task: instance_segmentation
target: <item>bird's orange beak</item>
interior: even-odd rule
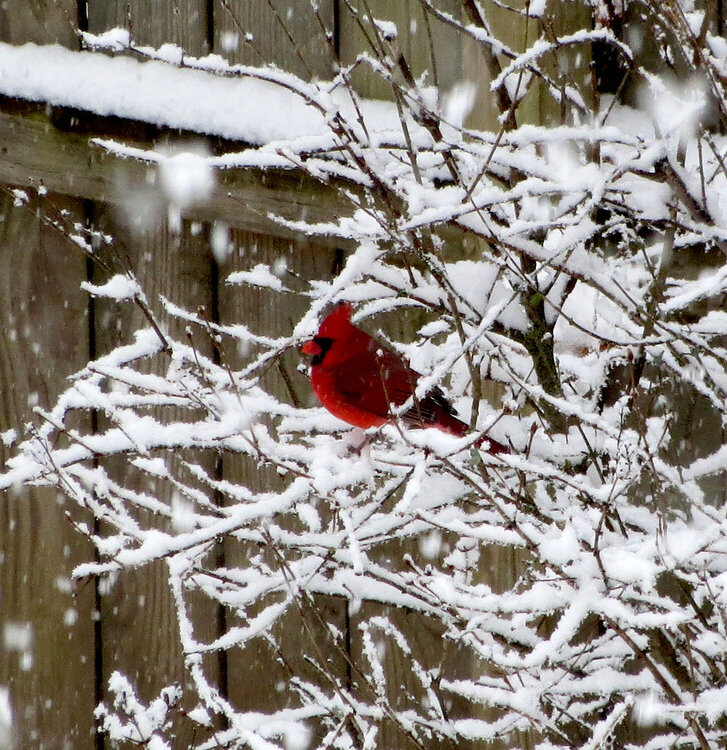
[[[314,341],[310,340],[304,344],[301,350],[303,353],[308,354],[313,356],[317,356],[321,354],[322,350],[320,346]]]

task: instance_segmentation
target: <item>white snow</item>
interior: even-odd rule
[[[15,747],[12,709],[10,699],[10,691],[8,687],[0,684],[0,750],[11,750]]]
[[[4,446],[9,447],[17,440],[18,434],[16,430],[12,428],[0,433],[0,440]]]
[[[269,266],[262,264],[257,264],[254,268],[248,271],[240,271],[229,274],[227,278],[227,283],[232,284],[242,284],[260,287],[266,287],[278,291],[283,291],[284,287],[279,277],[273,273]]]
[[[83,282],[79,286],[93,296],[109,298],[118,301],[134,298],[141,293],[140,286],[136,280],[124,274],[116,274],[104,284],[100,285],[95,285],[88,282]]]
[[[474,106],[476,100],[477,88],[475,84],[471,82],[462,82],[455,85],[443,98],[443,118],[446,123],[456,128],[461,128]]]
[[[164,194],[171,204],[180,211],[194,204],[203,204],[210,195],[213,189],[215,181],[212,168],[206,156],[192,152],[181,152],[164,159],[160,162],[160,185]]]
[[[5,648],[10,651],[14,651],[27,652],[31,647],[33,639],[33,628],[31,622],[6,622],[3,627],[3,644]]]
[[[230,235],[230,228],[223,222],[217,221],[213,223],[210,235],[210,243],[213,254],[217,263],[221,265],[227,261],[234,251],[234,244],[231,240]]]
[[[92,49],[96,48],[104,50],[115,51],[121,52],[128,48],[131,42],[131,34],[129,30],[117,27],[98,34],[94,34],[87,32],[81,32],[81,36],[85,45]]]
[[[185,65],[203,68],[174,67],[160,60],[139,61],[124,57],[111,57],[91,52],[73,52],[56,45],[40,46],[28,44],[19,47],[0,43],[0,94],[8,96],[76,108],[100,115],[135,119],[157,125],[209,134],[254,144],[262,144],[326,133],[325,116],[295,93],[295,88],[274,83],[289,84],[293,77],[279,72],[227,65],[218,57],[196,60],[185,56]],[[394,106],[381,102],[361,102],[368,125],[374,131],[399,131],[398,120]],[[350,111],[353,107],[344,93],[333,93],[332,100]],[[116,43],[123,42],[123,34],[113,32]],[[275,112],[274,118],[260,115]],[[261,75],[271,80],[258,80]]]

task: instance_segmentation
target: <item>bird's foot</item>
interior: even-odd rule
[[[358,428],[354,428],[351,432],[346,435],[345,453],[346,457],[354,456],[360,456],[363,450],[369,446],[370,442],[369,436],[362,430]]]
[[[347,456],[351,456],[355,455],[360,456],[363,450],[369,446],[370,440],[368,436],[364,436],[363,440],[357,444],[349,444],[347,447]]]

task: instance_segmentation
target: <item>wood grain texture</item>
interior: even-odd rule
[[[399,0],[393,3],[388,0],[368,0],[368,3],[352,2],[357,14],[342,8],[340,24],[340,40],[341,58],[344,64],[350,64],[363,52],[372,53],[372,42],[375,50],[387,49],[372,29],[372,18],[383,21],[393,22],[397,29],[396,43],[415,79],[425,75],[424,83],[429,86],[439,84],[443,95],[462,80],[463,70],[462,47],[461,41],[456,31],[426,14],[418,0]],[[392,100],[392,86],[364,64],[354,74],[353,79],[356,90],[363,97]],[[456,18],[460,16],[460,0],[437,0],[436,7]],[[394,79],[401,84],[404,78],[399,70],[395,70]]]
[[[272,630],[277,650],[261,639],[229,652],[229,692],[231,701],[239,710],[268,712],[297,703],[297,698],[291,688],[291,677],[296,676],[310,680],[326,691],[330,690],[330,685],[320,672],[313,668],[309,660],[327,668],[340,680],[345,680],[346,662],[341,649],[345,648],[347,601],[339,597],[315,596],[309,600],[301,596]],[[288,270],[306,280],[329,277],[335,261],[335,252],[314,243],[301,244],[249,232],[233,231],[230,236],[233,251],[220,268],[220,320],[225,323],[241,323],[266,336],[289,335],[294,324],[304,312],[309,302],[300,294],[279,295],[271,290],[224,285],[224,280],[230,272],[250,269],[259,263],[274,267],[284,260]],[[314,401],[308,378],[296,370],[302,358],[298,351],[289,351],[281,360],[280,366],[271,368],[263,379],[264,387],[283,401],[311,405]],[[284,485],[274,468],[260,461],[225,455],[223,461],[224,478],[250,487],[256,491],[275,491]],[[279,569],[280,563],[269,549],[252,549],[250,545],[227,540],[225,554],[227,567],[249,567],[251,556],[261,554],[272,569]],[[242,365],[253,353],[248,350],[240,350],[230,341],[226,349],[232,369]],[[293,276],[283,275],[284,284],[293,288],[304,288]],[[327,626],[334,627],[342,637],[335,639]],[[230,622],[240,622],[231,614]],[[324,510],[321,517],[326,524]]]
[[[57,43],[72,49],[77,49],[79,45],[77,33],[78,19],[77,0],[4,0],[0,5],[0,41],[18,45],[30,42],[41,44]]]
[[[326,80],[332,77],[334,57],[332,50],[335,31],[334,0],[321,0],[317,3],[319,19],[312,10],[310,0],[264,0],[214,0],[214,37],[215,51],[232,62],[258,66],[272,63],[307,80],[318,78]],[[323,29],[330,31],[330,44]]]
[[[192,56],[201,56],[210,52],[207,37],[208,21],[206,0],[87,0],[89,32],[98,33],[117,27],[129,29],[136,44],[151,46],[157,48],[166,43],[175,44]]]
[[[0,183],[33,186],[43,185],[48,189],[118,206],[128,214],[138,215],[141,205],[153,224],[166,214],[166,208],[158,188],[156,167],[139,161],[114,157],[89,142],[94,133],[68,132],[54,127],[45,107],[5,101],[5,111],[0,113]],[[302,232],[287,228],[275,221],[270,214],[294,221],[329,222],[352,212],[351,206],[333,184],[325,185],[303,174],[285,170],[262,172],[258,170],[228,169],[217,173],[217,181],[208,201],[185,209],[184,217],[204,221],[221,220],[233,226],[300,239]],[[139,124],[128,122],[127,137],[120,133],[120,139],[143,148],[153,148],[154,134],[147,139],[139,138]],[[320,238],[323,244],[350,245],[343,239],[331,236]]]
[[[148,701],[157,696],[160,689],[175,682],[183,684],[188,680],[181,648],[176,610],[169,585],[167,563],[162,561],[137,569],[124,571],[104,586],[101,607],[104,685],[114,670],[121,670],[138,688],[141,699]],[[98,252],[111,264],[124,264],[131,268],[143,289],[160,329],[173,338],[184,341],[186,324],[172,318],[163,310],[161,295],[194,312],[199,306],[212,307],[214,282],[208,240],[200,225],[183,222],[178,233],[170,231],[164,223],[141,233],[136,232],[126,216],[97,205],[93,225],[114,236],[114,245]],[[99,357],[121,344],[130,343],[135,329],[148,327],[147,320],[136,305],[121,305],[108,300],[95,300],[95,347]],[[167,481],[147,475],[129,464],[130,455],[104,460],[103,465],[110,475],[131,490],[147,492],[162,502],[170,503],[176,491]],[[200,599],[190,602],[199,640],[207,643],[216,637],[217,608]],[[181,460],[194,460],[213,474],[215,457],[187,451],[159,452],[173,472],[182,472]],[[191,744],[194,729],[178,715],[175,746],[180,750]],[[158,409],[151,410],[150,415],[161,422],[189,418],[180,409]],[[140,510],[138,517],[142,526],[169,529],[169,523]],[[150,371],[163,376],[169,364],[168,356],[161,354],[148,364]],[[211,345],[202,341],[196,343],[202,355],[211,356]],[[108,273],[98,270],[98,283],[108,279]],[[220,682],[212,659],[213,682]],[[194,707],[188,703],[182,707],[188,710]]]
[[[0,495],[0,646],[4,655],[0,660],[0,684],[9,688],[14,715],[17,747],[74,748],[85,750],[93,748],[94,667],[93,586],[71,581],[73,567],[93,557],[91,546],[72,526],[68,518],[87,521],[76,506],[58,496],[55,490],[25,488]],[[43,226],[33,212],[37,206],[17,207],[4,191],[0,195],[0,433],[13,429],[24,437],[34,404],[48,409],[67,386],[65,379],[85,364],[87,357],[87,296],[78,287],[86,276],[85,258],[67,239]],[[78,216],[79,201],[50,197],[59,206]],[[0,465],[4,463],[13,450],[0,442]],[[14,636],[27,634],[27,644],[19,643]]]
[[[500,114],[497,98],[490,90],[490,84],[494,77],[488,63],[487,56],[489,49],[484,49],[482,44],[470,38],[463,38],[461,42],[462,46],[462,79],[474,89],[475,98],[472,110],[466,122],[471,127],[498,131],[502,125],[497,121]],[[515,50],[519,50],[524,40],[524,22],[511,11],[505,10],[494,3],[488,1],[481,4],[493,35]],[[496,57],[502,67],[506,66],[508,62],[502,54]],[[463,13],[462,22],[471,24],[471,19]]]
[[[522,53],[543,34],[543,24],[540,18],[524,18],[526,0],[513,0],[505,5],[489,1],[481,3],[492,37],[499,40],[516,53]],[[482,129],[498,130],[500,126],[497,119],[500,114],[495,96],[490,90],[491,76],[480,44],[466,38],[463,43],[463,78],[476,87],[476,100],[467,124]],[[589,66],[590,44],[560,47],[557,52],[540,58],[538,62],[546,74],[558,84],[575,83],[584,101],[592,100],[590,89],[591,78]],[[517,124],[560,125],[566,113],[540,78],[530,83],[524,74],[519,90],[519,96],[526,95],[516,108]],[[591,9],[583,2],[562,3],[555,0],[549,0],[543,18],[547,19],[545,38],[552,42],[555,35],[561,36],[577,30],[590,27]],[[500,54],[498,58],[501,68],[505,68],[511,60]]]

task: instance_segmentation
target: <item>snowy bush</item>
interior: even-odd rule
[[[306,279],[307,312],[284,338],[208,321],[201,312],[166,307],[189,325],[190,337],[177,341],[157,325],[129,334],[127,344],[87,365],[21,444],[1,483],[50,483],[92,513],[98,558],[77,570],[77,576],[104,575],[165,561],[189,677],[187,720],[200,726],[198,747],[351,748],[456,746],[498,740],[506,747],[716,747],[727,726],[727,522],[724,505],[727,368],[725,290],[727,172],[723,159],[727,44],[709,15],[686,2],[611,4],[594,1],[578,27],[557,34],[544,3],[531,2],[526,49],[519,53],[494,37],[479,3],[462,0],[462,20],[420,0],[432,24],[445,24],[479,46],[501,117],[493,132],[466,127],[471,98],[466,88],[446,95],[414,77],[397,44],[396,28],[345,5],[366,30],[372,48],[329,82],[305,83],[274,69],[227,71],[275,82],[302,98],[326,119],[326,133],[236,154],[237,161],[302,170],[345,191],[353,210],[334,227],[356,243],[336,278]],[[430,385],[441,384],[474,430],[467,439],[391,425],[362,436],[318,408],[306,408],[272,394],[262,377],[282,355],[312,337],[323,314],[338,300],[355,303],[357,324],[376,333],[378,315],[403,316],[417,329],[413,339],[395,343]],[[305,664],[305,670],[290,669],[277,705],[255,710],[236,704],[211,675],[209,656],[252,647],[262,643],[271,662]],[[117,700],[100,713],[110,736],[156,747],[172,746],[166,715],[180,695],[172,688],[145,709],[124,677],[116,675]],[[389,84],[399,115],[398,130],[370,130],[350,81],[356,69],[367,66]],[[284,271],[259,266],[230,281],[266,287],[284,304],[291,293]],[[222,631],[211,642],[199,639],[193,610],[202,600],[224,611]],[[268,478],[262,487],[249,486],[217,471],[219,456],[249,462]],[[149,310],[136,280],[116,278],[90,291],[135,301]],[[544,124],[528,124],[519,107],[537,96],[551,108]],[[510,455],[490,456],[473,447],[479,434],[489,433],[512,448]],[[233,369],[224,352],[242,344],[250,349],[245,366]],[[100,416],[96,432],[79,430],[73,416],[90,411]],[[326,618],[325,602],[345,602],[344,625]],[[217,355],[206,358],[195,343],[211,336]],[[331,225],[296,226],[311,235],[330,233]]]

